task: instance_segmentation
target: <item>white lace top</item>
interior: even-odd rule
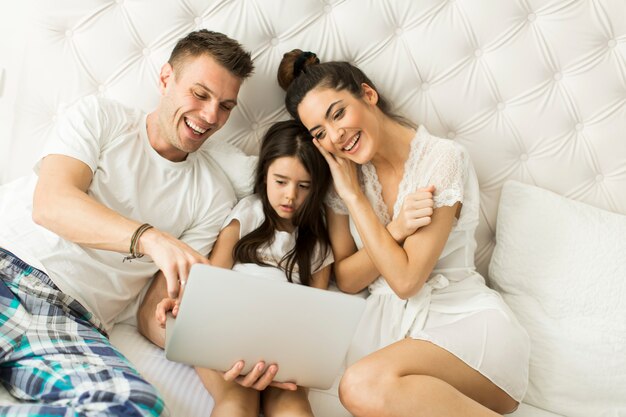
[[[383,200],[381,186],[374,165],[369,163],[359,166],[359,175],[364,192],[382,224],[387,225],[399,212],[405,197],[416,189],[430,185],[435,185],[434,200],[434,207],[453,206],[457,201],[463,204],[459,219],[455,221],[447,243],[434,270],[433,275],[445,272],[449,278],[459,279],[474,271],[474,252],[476,247],[474,233],[479,217],[479,196],[477,179],[466,150],[457,142],[432,136],[422,124],[418,129],[412,141],[409,155],[405,163],[403,178],[400,182],[392,218]],[[347,208],[336,192],[331,191],[325,201],[337,214],[348,214]],[[357,246],[361,248],[362,244],[355,227],[351,220],[351,230]],[[382,278],[370,285],[370,291],[387,283],[380,282]]]
[[[421,125],[411,144],[393,213],[388,213],[382,197],[381,186],[374,166],[370,163],[361,166],[359,172],[362,188],[381,222],[386,225],[398,213],[407,194],[417,189],[431,184],[435,186],[434,208],[462,203],[459,220],[454,221],[449,237],[433,271],[419,292],[406,300],[398,297],[381,276],[368,287],[370,294],[359,326],[347,355],[347,363],[350,364],[377,350],[408,337],[428,341],[450,352],[495,383],[518,401],[523,398],[527,385],[530,344],[527,334],[498,293],[488,288],[482,276],[475,271],[474,256],[476,245],[474,234],[479,218],[479,191],[477,179],[468,154],[462,146],[450,140],[434,137]],[[330,193],[326,203],[338,213],[348,214],[346,207],[336,193]],[[351,219],[349,225],[358,248],[363,244]]]

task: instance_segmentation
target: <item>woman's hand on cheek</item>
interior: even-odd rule
[[[317,139],[313,139],[314,144],[324,157],[328,163],[333,179],[334,186],[336,191],[341,198],[346,201],[358,195],[361,191],[357,173],[357,165],[353,162],[351,160],[334,155],[324,149]]]

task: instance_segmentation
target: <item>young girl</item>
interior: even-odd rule
[[[328,165],[313,144],[311,136],[300,123],[292,120],[275,123],[266,133],[261,146],[255,180],[254,194],[241,200],[234,208],[226,220],[210,255],[210,264],[222,267],[324,289],[328,287],[331,264],[333,260],[323,213],[323,201],[331,180]],[[259,395],[263,396],[264,415],[312,416],[306,389],[285,384],[266,388],[259,394],[259,383],[254,375],[242,377],[239,382],[227,381],[221,373],[206,369],[197,369],[204,384],[215,400],[215,405],[211,416],[259,416]],[[173,299],[164,299],[157,308],[157,317],[162,323],[165,319],[165,312],[171,309],[178,310]],[[277,366],[273,364],[262,370],[270,380],[277,371]],[[243,364],[239,363],[233,369],[240,370]]]
[[[498,294],[489,288],[474,267],[475,231],[479,218],[479,196],[478,183],[467,152],[458,143],[433,136],[423,127],[393,115],[371,80],[359,69],[347,62],[319,63],[314,54],[296,50],[285,55],[279,69],[280,85],[287,85],[286,106],[291,115],[305,125],[330,167],[337,195],[329,199],[328,225],[335,262],[333,267],[338,287],[348,293],[369,289],[366,309],[349,354],[354,364],[348,368],[341,381],[339,389],[342,402],[354,416],[494,416],[514,410],[524,395],[527,384],[530,345],[527,334]],[[435,185],[434,208],[430,223],[399,243],[385,226],[400,214],[410,191],[427,184]]]

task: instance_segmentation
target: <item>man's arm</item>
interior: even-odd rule
[[[174,310],[176,303],[182,300],[166,299],[167,295],[167,291],[163,274],[160,270],[155,276],[139,308],[137,315],[138,331],[157,346],[164,348],[165,338],[165,322],[161,320],[166,318],[161,313],[158,317],[157,312],[157,306],[162,302],[168,303],[168,309],[171,308],[175,316],[177,312]],[[240,224],[238,220],[234,219],[221,231],[211,252],[210,261],[212,265],[228,269],[232,268],[234,263],[233,256],[233,249],[239,239]],[[181,298],[183,293],[181,290]]]
[[[88,195],[87,191],[93,177],[91,169],[83,162],[71,157],[53,154],[47,156],[42,160],[33,202],[33,221],[66,239],[87,247],[124,253],[129,251],[132,235],[142,223],[125,217],[101,204]],[[137,246],[138,252],[149,255],[165,276],[169,295],[176,298],[179,288],[179,280],[186,281],[190,267],[195,263],[208,263],[207,259],[185,243],[162,231],[152,228],[140,236]]]
[[[93,177],[91,170],[88,165],[77,159],[62,155],[48,155],[41,162],[39,176],[33,199],[33,219],[36,223],[73,242],[93,248],[122,252],[128,251],[132,234],[142,223],[128,219],[99,203],[86,193]]]

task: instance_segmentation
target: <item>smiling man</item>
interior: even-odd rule
[[[237,199],[225,174],[202,144],[225,124],[236,103],[241,84],[253,71],[252,59],[239,43],[220,33],[197,30],[179,41],[159,75],[161,101],[150,115],[103,98],[87,97],[68,109],[49,140],[36,169],[37,174],[0,187],[0,332],[4,336],[0,341],[0,377],[11,393],[28,402],[20,405],[0,407],[0,414],[18,416],[69,415],[167,415],[167,411],[158,394],[110,344],[106,336],[118,315],[134,300],[158,270],[165,278],[169,295],[176,296],[193,263],[204,263],[225,218]]]

